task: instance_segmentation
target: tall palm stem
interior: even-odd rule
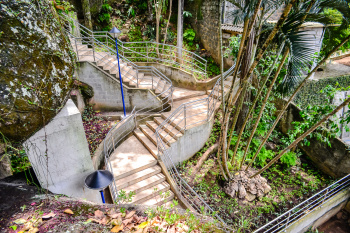
[[[261,118],[271,92],[281,70],[286,60],[289,53],[289,47],[285,52],[277,70],[273,79],[270,84],[269,88],[263,101],[257,118],[252,130],[249,138],[247,142],[247,145],[244,152],[243,158],[240,166],[241,168],[245,160],[247,154],[249,150],[250,144],[255,133]],[[250,165],[255,161],[257,154],[255,154],[251,162],[251,163],[247,166],[246,171]]]
[[[284,41],[283,44],[282,43],[281,48],[276,55],[276,58],[273,63],[268,74],[265,76],[262,82],[262,86],[259,90],[250,108],[246,118],[245,119],[239,133],[237,137],[237,141],[233,152],[233,156],[231,160],[231,164],[233,164],[241,139],[242,136],[246,125],[252,114],[255,106],[263,90],[263,88],[266,84],[268,79],[273,71],[275,66],[284,47]],[[233,127],[231,128],[231,132],[229,138],[229,143],[232,139],[233,135]],[[227,152],[228,154],[228,149],[230,148],[227,148]]]

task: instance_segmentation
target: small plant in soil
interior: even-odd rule
[[[94,110],[92,105],[87,105],[82,115],[83,124],[87,140],[89,145],[89,149],[91,154],[92,155],[100,144],[104,139],[111,127],[111,122],[106,121],[102,118],[100,113]]]

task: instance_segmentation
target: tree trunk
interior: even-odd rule
[[[190,183],[192,183],[194,180],[196,176],[196,175],[202,166],[205,161],[207,160],[208,156],[215,152],[218,148],[218,143],[216,143],[207,149],[207,150],[202,156],[195,167],[193,169],[192,174],[190,179]]]
[[[167,38],[167,33],[168,29],[171,16],[172,12],[172,0],[168,0],[170,1],[169,8],[169,12],[168,21],[167,21],[165,33],[164,38],[164,43],[165,45]],[[163,51],[164,49],[164,45],[163,46]]]
[[[243,79],[247,74],[249,70],[249,68],[252,62],[252,51],[255,39],[255,30],[252,30],[249,39],[245,53],[243,57],[243,59],[240,71],[240,80],[242,85]],[[249,106],[250,105],[246,104],[251,102],[251,91],[248,84],[248,88],[246,89],[242,107],[239,114],[237,121],[236,127],[236,131],[240,131],[241,127],[242,126],[244,121],[247,116],[249,110]],[[248,78],[248,83],[251,83],[251,77]]]
[[[84,17],[84,22],[85,26],[91,30],[92,30],[91,14],[90,9],[90,5],[89,0],[82,0],[82,5]]]
[[[184,0],[178,0],[178,11],[177,28],[177,45],[178,49],[177,54],[178,61],[181,65],[182,55],[183,37],[183,18],[184,4]]]
[[[148,12],[147,20],[148,22],[152,22],[153,20],[153,13],[152,4],[152,0],[147,0],[147,4]]]

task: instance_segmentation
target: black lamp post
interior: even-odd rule
[[[104,195],[102,190],[112,183],[113,179],[113,174],[107,170],[98,170],[96,171],[95,171],[86,177],[85,181],[85,185],[90,189],[96,190],[100,190],[101,195],[103,203],[105,203]]]
[[[116,47],[118,63],[119,75],[121,89],[122,101],[123,103],[124,117],[126,116],[125,104],[124,99],[123,89],[122,80],[120,69],[120,65],[118,49],[118,43],[117,38],[121,33],[121,31],[115,27],[114,26],[110,32],[109,32],[113,38],[115,38]]]

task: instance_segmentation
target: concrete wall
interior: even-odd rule
[[[284,232],[296,233],[300,233],[308,231],[308,229],[312,227],[314,229],[316,228],[329,219],[339,211],[345,206],[350,196],[349,190],[343,190],[337,194],[331,199],[322,205],[318,207],[306,216],[290,225]]]
[[[99,192],[88,189],[84,186],[84,181],[87,175],[93,172],[94,170],[82,122],[81,115],[79,111],[74,104],[72,100],[68,100],[63,109],[55,116],[51,122],[32,136],[23,144],[37,177],[42,187],[54,193],[80,198],[86,198],[87,200],[99,203],[101,202]]]
[[[119,81],[114,78],[96,66],[89,62],[79,62],[78,69],[78,75],[80,80],[88,84],[93,87],[94,93],[94,97],[90,101],[91,104],[94,104],[94,110],[111,111],[123,111],[123,106],[122,102],[120,85]],[[136,105],[136,110],[144,108],[149,109],[155,109],[155,111],[159,111],[162,107],[162,101],[155,96],[154,93],[147,89],[129,88],[125,85],[123,85],[125,103],[127,111],[131,111]]]
[[[344,176],[350,173],[350,152],[347,145],[339,138],[330,138],[331,147],[325,144],[320,142],[314,138],[307,138],[310,142],[310,146],[299,146],[316,165],[317,167],[330,176],[339,178]],[[279,124],[281,130],[285,134],[293,128],[292,121],[302,121],[300,114],[301,109],[296,106],[295,104],[291,103]],[[282,105],[286,101],[280,101],[276,103],[277,110],[282,109]]]
[[[172,160],[175,165],[187,160],[193,156],[204,146],[210,135],[213,124],[213,117],[211,120],[200,125],[191,128],[186,130],[183,136],[178,138],[175,142],[170,145],[172,146],[168,148],[168,152]],[[171,166],[167,160],[166,160],[161,158],[167,167]]]
[[[196,0],[192,1],[185,1],[185,10],[191,12],[192,14],[191,20],[191,24],[193,28],[196,32],[196,36],[199,37],[201,42],[206,50],[210,52],[212,56],[217,63],[220,63],[219,51],[220,47],[219,32],[219,25],[220,21],[219,17],[220,7],[219,5],[220,1],[216,0]]]
[[[160,71],[167,77],[171,80],[174,86],[193,90],[197,90],[201,91],[208,90],[212,89],[220,75],[217,76],[211,79],[200,81],[198,80],[191,74],[178,68],[169,66],[163,64],[147,62],[136,62],[137,65],[144,66],[152,66],[156,68]]]

